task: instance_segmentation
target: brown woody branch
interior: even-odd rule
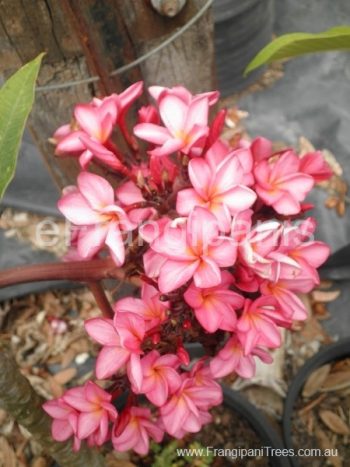
[[[32,265],[23,265],[12,268],[6,270],[0,271],[0,288],[23,283],[42,281],[65,280],[90,283],[109,278],[128,282],[140,287],[140,279],[135,276],[128,277],[123,269],[117,268],[111,258],[97,259],[86,261],[63,262]]]
[[[28,430],[48,454],[52,456],[61,466],[70,467],[102,467],[106,464],[104,460],[95,450],[84,447],[77,453],[72,452],[72,445],[70,441],[59,443],[53,440],[51,436],[51,418],[42,410],[43,399],[35,392],[26,378],[21,374],[9,349],[4,343],[0,342],[0,407],[10,414],[17,422]]]
[[[99,307],[102,313],[105,318],[113,318],[114,314],[113,308],[112,308],[110,303],[107,297],[104,289],[100,282],[88,282],[88,286],[90,290],[94,296],[97,306]]]

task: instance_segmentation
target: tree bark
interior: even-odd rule
[[[110,71],[134,59],[133,52],[127,35],[110,0],[64,0],[60,2],[53,0],[0,0],[0,73],[6,78],[22,65],[43,51],[47,51],[39,76],[38,85],[42,86],[87,78],[93,75],[99,76],[102,81],[92,84],[83,84],[62,89],[37,92],[35,104],[28,123],[28,127],[57,185],[61,188],[68,185],[74,184],[79,168],[77,161],[73,158],[57,158],[53,155],[54,149],[48,140],[59,126],[70,121],[74,105],[78,102],[88,102],[94,96],[120,91],[141,78],[139,69],[135,68],[120,77],[108,78]]]
[[[168,86],[182,84],[194,92],[213,89],[214,50],[213,45],[213,21],[209,10],[179,38],[147,60],[140,66],[113,77],[109,76],[111,71],[132,61],[137,57],[157,46],[187,22],[204,4],[206,0],[188,0],[182,11],[173,18],[164,17],[155,11],[147,0],[0,0],[0,73],[6,78],[23,64],[43,51],[47,51],[39,77],[38,84],[42,86],[83,79],[95,74],[101,78],[100,82],[37,93],[35,105],[29,120],[28,127],[55,181],[60,188],[74,183],[79,169],[77,161],[72,158],[57,158],[53,156],[53,146],[47,141],[59,126],[70,121],[75,103],[89,101],[94,96],[120,91],[143,77],[147,85],[156,84]]]
[[[59,82],[81,79],[89,75],[86,60],[82,53],[75,34],[65,19],[62,11],[59,7],[59,2],[48,0],[23,1],[19,0],[0,0],[0,70],[2,74],[6,78],[23,64],[32,59],[42,51],[47,51],[39,76],[38,85],[44,85]],[[70,121],[70,114],[73,104],[78,101],[86,101],[91,99],[91,86],[82,85],[73,88],[36,94],[35,105],[28,123],[28,127],[47,164],[49,169],[57,184],[61,187],[72,183],[78,169],[76,161],[72,159],[57,159],[53,157],[53,148],[48,141],[57,127]]]
[[[35,392],[26,378],[21,374],[9,349],[2,341],[0,344],[0,407],[10,414],[17,422],[28,430],[36,441],[42,446],[46,453],[50,455],[58,462],[61,467],[103,467],[105,464],[104,459],[93,449],[84,447],[77,453],[72,452],[72,445],[70,441],[59,443],[53,440],[51,436],[51,419],[42,408],[43,399]]]
[[[213,41],[214,27],[211,9],[209,8],[200,19],[178,38],[170,44],[149,58],[140,65],[143,77],[147,85],[156,84],[166,86],[181,84],[188,88],[194,93],[211,90],[215,87],[214,45]],[[144,54],[160,44],[177,30],[188,22],[206,2],[202,0],[188,0],[185,6],[177,16],[170,18],[161,15],[152,8],[148,1],[130,0],[114,0],[114,1],[130,37],[137,56]]]

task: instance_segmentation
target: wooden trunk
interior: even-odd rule
[[[99,82],[68,87],[61,89],[37,92],[35,105],[28,124],[29,129],[48,166],[50,171],[59,187],[74,183],[78,168],[77,162],[71,158],[54,158],[52,145],[47,141],[57,127],[69,121],[75,103],[89,101],[94,95],[105,95],[112,92],[119,92],[137,80],[144,79],[147,84],[173,85],[181,83],[194,92],[213,89],[214,54],[213,49],[213,24],[210,9],[188,30],[179,38],[137,67],[111,78],[110,72],[156,47],[183,25],[205,4],[205,0],[189,0],[181,13],[172,19],[159,15],[146,0],[0,0],[0,72],[5,78],[22,65],[43,51],[47,52],[39,77],[38,86],[43,86],[84,79],[90,76],[99,76]]]
[[[208,9],[201,18],[177,39],[144,62],[141,66],[142,73],[146,84],[157,84],[168,86],[182,84],[189,88],[193,93],[214,89],[214,65],[213,22],[211,9]],[[145,1],[116,0],[121,15],[124,19],[126,28],[131,39],[135,51],[138,56],[144,54],[160,44],[178,29],[186,24],[206,2],[202,0],[188,0],[184,9],[174,18],[166,18],[160,15],[149,7]]]

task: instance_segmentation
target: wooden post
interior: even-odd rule
[[[118,76],[110,77],[110,72],[157,46],[191,18],[205,2],[204,0],[188,0],[182,11],[173,18],[164,17],[155,11],[147,0],[0,0],[0,72],[5,78],[22,65],[43,51],[47,52],[39,77],[38,85],[42,86],[78,80],[97,75],[100,79],[99,83],[82,84],[62,89],[37,92],[35,105],[28,126],[57,184],[61,187],[74,183],[78,168],[77,161],[70,158],[54,158],[53,149],[48,140],[58,126],[70,121],[72,110],[76,103],[89,101],[94,96],[120,91],[135,81],[144,78],[147,84],[159,84],[169,86],[181,83],[194,92],[213,89],[213,26],[210,9],[182,36],[146,61],[140,67],[136,67]]]
[[[198,21],[177,39],[141,64],[142,75],[147,85],[154,84],[169,86],[181,84],[190,89],[193,93],[211,90],[215,87],[214,58],[214,46],[213,39],[214,29],[211,9],[209,8]],[[205,4],[206,0],[187,0],[186,4],[177,16],[173,17],[162,16],[152,8],[149,1],[129,0],[115,0],[120,15],[123,19],[137,56],[141,55],[158,46],[178,29],[186,24]]]
[[[86,60],[81,51],[79,43],[72,29],[66,20],[59,6],[59,2],[38,0],[33,1],[9,0],[0,0],[0,7],[1,22],[0,27],[0,61],[1,73],[6,77],[26,62],[32,59],[40,52],[47,51],[43,66],[40,72],[39,84],[44,85],[56,82],[80,79],[88,76],[88,72]],[[77,164],[71,159],[53,159],[53,147],[47,141],[56,128],[69,120],[69,116],[73,103],[77,101],[88,101],[91,97],[91,89],[87,85],[51,92],[37,93],[35,104],[28,126],[37,144],[49,166],[50,171],[60,187],[72,182],[77,170]]]

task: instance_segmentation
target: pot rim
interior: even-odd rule
[[[305,382],[311,373],[318,368],[330,362],[340,360],[350,356],[350,337],[348,337],[331,344],[327,345],[312,357],[300,368],[289,387],[285,401],[282,419],[283,436],[285,445],[289,449],[295,449],[292,440],[292,416],[295,403]],[[296,457],[291,457],[291,462],[293,467],[299,467],[300,465]]]
[[[236,412],[248,421],[251,427],[255,432],[263,443],[263,446],[268,446],[276,450],[284,450],[286,449],[283,443],[282,439],[262,412],[237,391],[234,390],[225,385],[221,385],[223,390],[224,398],[223,405]],[[274,455],[269,457],[269,462],[272,467],[290,467],[289,456],[278,456]]]

